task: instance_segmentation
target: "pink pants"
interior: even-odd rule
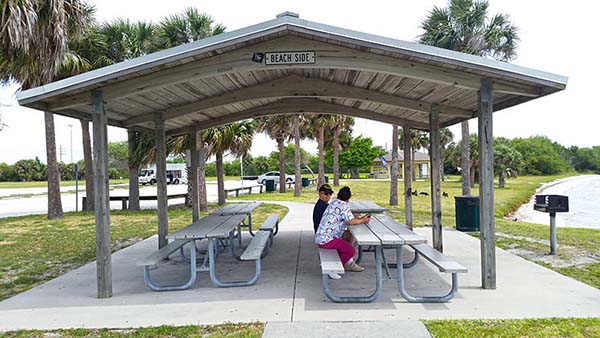
[[[319,245],[320,248],[331,249],[335,249],[337,250],[341,260],[344,265],[355,255],[355,250],[353,246],[348,242],[342,239],[338,238],[334,238],[333,240],[327,243]]]

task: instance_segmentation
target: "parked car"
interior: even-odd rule
[[[273,180],[276,182],[274,183],[279,183],[280,179],[280,176],[279,171],[272,171],[263,174],[258,177],[258,183],[261,184],[266,184],[266,180]],[[292,182],[294,181],[293,176],[292,174],[287,174],[286,172],[286,182]]]

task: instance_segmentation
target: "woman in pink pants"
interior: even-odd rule
[[[337,194],[337,199],[332,200],[324,213],[315,237],[315,242],[320,248],[333,249],[337,250],[346,271],[362,272],[365,269],[354,262],[355,249],[350,243],[342,238],[345,229],[347,225],[352,225],[368,223],[371,220],[369,215],[357,218],[355,218],[348,206],[348,202],[351,196],[351,192],[349,187],[342,187]],[[330,278],[337,279],[342,278],[337,274],[330,274]]]

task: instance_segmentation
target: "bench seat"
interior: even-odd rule
[[[270,246],[272,245],[273,237],[273,236],[277,235],[279,227],[279,224],[278,215],[269,215],[265,221],[258,230],[265,231],[271,232],[270,233]]]
[[[251,241],[241,256],[240,259],[244,261],[252,260],[256,260],[260,259],[263,252],[270,238],[270,233],[266,231],[260,231],[254,235]]]
[[[157,251],[145,257],[137,262],[136,266],[156,266],[162,261],[168,258],[171,254],[179,249],[185,245],[189,240],[173,240],[165,246]]]
[[[444,255],[430,246],[426,244],[418,244],[410,246],[422,256],[437,267],[440,272],[451,273],[464,273],[468,272],[468,269],[459,263],[452,260],[448,257]]]
[[[331,273],[344,274],[345,272],[343,265],[340,259],[339,255],[335,249],[330,249],[318,248],[321,265],[322,274],[329,274]]]
[[[152,291],[171,291],[187,289],[194,283],[197,277],[197,273],[195,264],[196,260],[196,247],[194,241],[191,241],[184,239],[172,241],[162,248],[137,262],[137,266],[144,266],[144,282]],[[151,268],[160,264],[164,260],[168,258],[172,253],[180,249],[183,256],[183,248],[186,243],[191,243],[190,248],[190,279],[185,283],[173,285],[160,285],[153,283],[150,274]]]

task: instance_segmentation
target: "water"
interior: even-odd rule
[[[556,226],[569,227],[592,228],[600,229],[600,175],[585,175],[562,179],[548,184],[539,189],[538,194],[552,194],[565,195],[569,197],[569,212],[565,213],[557,213],[556,220]],[[520,207],[516,213],[517,217],[526,222],[542,224],[549,224],[549,214],[533,210],[533,198],[530,202]]]

